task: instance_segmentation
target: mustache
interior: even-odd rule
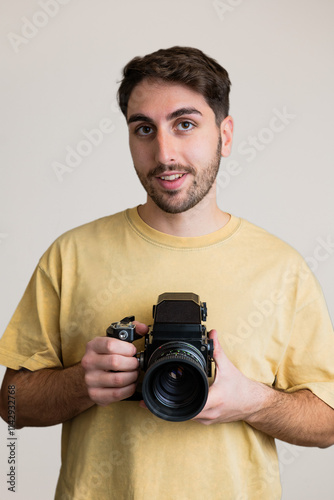
[[[189,166],[185,166],[181,164],[176,164],[170,165],[159,163],[155,168],[148,173],[148,177],[155,177],[160,175],[165,172],[174,171],[195,174],[195,170],[194,168]]]

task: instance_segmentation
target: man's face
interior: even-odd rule
[[[182,85],[150,80],[146,79],[136,86],[130,96],[127,115],[129,134],[130,148],[136,172],[149,197],[162,210],[169,213],[181,213],[193,207],[205,197],[214,184],[219,167],[222,150],[221,129],[217,126],[214,113],[202,95]]]

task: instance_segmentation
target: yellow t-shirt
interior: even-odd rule
[[[67,367],[81,361],[87,342],[96,336],[103,336],[110,323],[130,315],[147,324],[152,324],[152,308],[161,292],[194,292],[206,303],[208,309],[207,330],[215,328],[227,356],[247,377],[289,391],[307,388],[334,408],[334,339],[332,327],[320,288],[299,254],[282,241],[246,221],[233,216],[225,227],[209,235],[197,237],[177,237],[158,232],[145,224],[140,218],[135,207],[124,212],[100,219],[65,233],[44,254],[0,343],[0,362],[10,368],[35,370],[54,367]],[[62,466],[56,494],[56,500],[132,500],[163,499],[200,500],[204,498],[231,500],[278,500],[281,494],[275,440],[243,422],[206,426],[194,421],[168,422],[158,418],[134,402],[123,401],[104,407],[94,406],[63,425],[62,444]],[[143,344],[141,340],[136,343],[141,351]]]

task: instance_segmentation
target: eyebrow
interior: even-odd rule
[[[171,120],[179,117],[183,115],[198,114],[202,116],[202,113],[198,110],[196,108],[190,107],[186,107],[178,109],[167,115],[167,120]]]
[[[167,121],[169,121],[179,117],[185,115],[197,114],[202,116],[201,112],[195,108],[191,107],[184,107],[176,110],[170,113],[166,116]],[[135,122],[142,121],[144,121],[148,123],[153,123],[153,119],[143,114],[137,113],[139,114],[135,114],[131,115],[127,121],[128,124]]]

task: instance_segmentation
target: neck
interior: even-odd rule
[[[205,198],[194,207],[184,212],[176,214],[167,213],[162,210],[148,197],[146,204],[138,206],[138,212],[143,221],[151,227],[161,232],[175,236],[188,237],[202,236],[216,231],[226,225],[230,219],[230,215],[220,210],[217,205],[215,197],[213,198],[211,193],[211,199]]]

